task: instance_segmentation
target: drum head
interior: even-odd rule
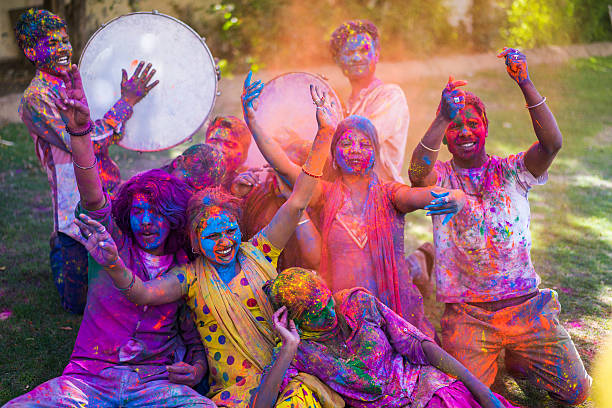
[[[129,79],[134,72],[140,60],[152,63],[156,73],[152,81],[159,80],[159,84],[135,106],[133,115],[126,123],[122,139],[118,144],[130,150],[145,151],[155,151],[167,149],[184,142],[200,128],[212,110],[216,98],[217,82],[214,59],[199,35],[187,25],[172,17],[157,13],[134,13],[115,18],[97,30],[89,40],[83,52],[79,63],[84,86],[93,120],[101,118],[121,96],[122,67],[127,70]]]
[[[325,79],[317,75],[303,72],[291,72],[276,77],[266,83],[258,99],[257,109],[255,113],[258,124],[271,136],[284,145],[297,138],[312,141],[316,135],[318,127],[316,120],[316,109],[311,96],[310,89],[311,84],[318,86],[319,90],[327,92],[328,101],[334,101],[334,112],[339,122],[343,117],[342,108],[339,98]],[[250,149],[248,163],[252,165],[261,156],[254,142]]]

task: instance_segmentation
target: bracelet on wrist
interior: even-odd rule
[[[127,295],[128,293],[133,287],[134,286],[136,277],[134,272],[132,271],[131,270],[132,278],[130,283],[128,286],[124,288],[120,288],[115,285],[116,288],[122,293]]]
[[[307,175],[314,178],[320,178],[322,177],[322,173],[318,175],[311,173],[308,171],[303,167],[302,168],[302,172]]]
[[[530,106],[526,103],[525,105],[528,110],[535,108],[545,103],[547,99],[545,96],[544,96],[542,100],[534,105]]]
[[[94,167],[97,163],[97,158],[94,154],[94,161],[90,166],[86,166],[86,167],[80,165],[74,161],[74,156],[72,159],[74,165],[78,168],[82,170],[88,170],[94,168]]]
[[[428,151],[435,153],[440,151],[441,148],[435,149],[433,149],[425,145],[422,141],[422,140],[418,142],[422,147]]]
[[[67,132],[72,136],[78,137],[87,135],[88,134],[93,130],[93,121],[89,120],[87,128],[81,131],[75,131],[69,128],[67,124],[65,127]]]

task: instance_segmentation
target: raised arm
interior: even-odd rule
[[[461,80],[455,81],[451,75],[447,84],[443,90],[438,110],[436,116],[425,134],[413,152],[409,170],[409,177],[413,186],[418,187],[431,186],[436,184],[437,176],[434,168],[444,135],[446,129],[450,123],[461,109],[465,108],[465,99],[464,92],[457,88],[468,83]]]
[[[312,198],[320,195],[319,179],[322,174],[325,163],[329,153],[334,130],[332,125],[333,119],[331,107],[324,94],[320,93],[316,87],[311,84],[310,89],[313,100],[317,106],[316,111],[318,127],[318,131],[306,162],[298,172],[291,194],[275,215],[271,221],[264,229],[264,233],[270,242],[279,248],[283,248],[288,240],[295,230],[297,224]]]
[[[164,274],[160,277],[144,282],[132,271],[126,266],[119,255],[116,245],[111,236],[104,226],[86,215],[81,213],[80,218],[74,221],[81,231],[81,235],[75,238],[84,246],[95,261],[102,266],[112,279],[115,287],[123,293],[127,299],[136,304],[145,305],[157,305],[169,303],[178,300],[184,295],[182,286],[176,271]]]
[[[526,167],[535,178],[539,177],[547,171],[562,145],[562,135],[559,129],[554,116],[546,104],[546,98],[541,96],[529,76],[526,56],[518,50],[505,47],[498,57],[505,58],[506,68],[510,77],[517,82],[524,96],[536,136],[538,140],[528,150],[525,155],[524,162]]]

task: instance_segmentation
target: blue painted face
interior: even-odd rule
[[[163,215],[151,204],[146,196],[142,194],[135,194],[132,201],[132,206],[130,210],[130,225],[135,239],[139,247],[149,253],[162,256],[166,240],[171,230],[169,223]]]
[[[375,151],[371,141],[363,132],[355,129],[347,129],[340,138],[335,148],[335,159],[343,174],[363,175],[367,174],[373,167],[375,160]]]
[[[355,33],[348,37],[346,42],[335,59],[337,63],[343,71],[344,75],[351,79],[356,79],[366,77],[374,74],[376,66],[379,56],[374,43],[370,35],[366,33]]]
[[[59,76],[67,72],[71,64],[72,52],[72,47],[69,41],[69,38],[65,28],[50,31],[48,35],[38,40],[35,48],[26,50],[26,55],[35,63],[36,67],[53,75]]]
[[[210,216],[206,219],[202,220],[199,232],[199,241],[201,253],[211,262],[214,264],[226,265],[235,260],[241,239],[241,231],[235,218],[227,211],[217,208],[212,208]]]

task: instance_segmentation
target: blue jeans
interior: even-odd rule
[[[66,310],[76,314],[82,314],[84,310],[86,302],[88,281],[88,253],[84,246],[66,234],[59,232],[51,238],[50,263],[54,282],[59,293],[62,305]]]

